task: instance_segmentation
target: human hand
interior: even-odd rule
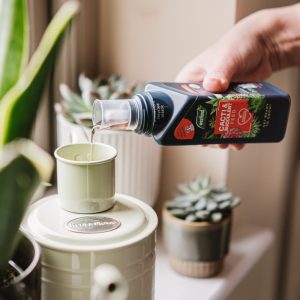
[[[217,42],[184,66],[177,76],[176,81],[185,82],[196,82],[203,81],[204,88],[211,92],[221,92],[227,89],[231,81],[239,82],[261,81],[268,77],[272,72],[286,67],[300,64],[300,4],[290,6],[281,8],[262,10],[247,17],[239,22]]]
[[[239,22],[217,42],[184,66],[177,76],[176,81],[181,82],[196,82],[203,81],[203,87],[210,92],[221,92],[227,89],[231,81],[240,82],[262,81],[269,76],[272,72],[289,66],[300,65],[300,3],[296,5],[273,9],[262,10],[247,17]],[[235,144],[231,146],[236,149],[240,149],[244,146],[240,144]],[[226,148],[229,146],[223,143],[219,148]]]

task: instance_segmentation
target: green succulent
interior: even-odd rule
[[[169,213],[178,218],[191,222],[210,222],[214,223],[219,222],[228,216],[231,212],[231,210],[240,204],[240,198],[233,195],[224,184],[211,185],[210,176],[200,176],[188,183],[178,185],[179,194],[173,199],[165,204],[165,206]]]
[[[131,86],[129,89],[126,85],[124,77],[117,75],[113,75],[107,78],[103,77],[97,78],[93,80],[81,73],[78,80],[79,94],[73,91],[65,84],[60,84],[60,93],[62,97],[61,106],[56,106],[58,112],[61,108],[65,117],[73,123],[77,123],[86,127],[92,127],[92,107],[94,100],[98,99],[102,100],[121,99],[126,99],[130,98],[135,94],[143,90],[145,85],[141,83]]]

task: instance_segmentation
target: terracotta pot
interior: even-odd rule
[[[229,250],[231,231],[231,215],[220,222],[216,223],[200,222],[190,222],[179,219],[173,216],[164,208],[163,215],[163,235],[164,241],[169,257],[170,263],[174,270],[181,274],[193,277],[210,277],[216,275],[222,270],[224,259]]]

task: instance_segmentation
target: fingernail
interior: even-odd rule
[[[211,92],[218,92],[226,90],[228,86],[227,80],[220,78],[216,78],[210,77],[204,79],[203,85],[205,89]]]
[[[227,149],[229,145],[227,144],[218,144],[218,148],[223,149]]]
[[[245,144],[231,144],[230,147],[230,149],[232,149],[236,151],[242,150],[244,148]]]

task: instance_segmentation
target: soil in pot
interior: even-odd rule
[[[41,277],[40,254],[40,250],[38,244],[30,237],[27,234],[23,233],[21,239],[13,257],[8,266],[5,277],[0,282],[0,300],[39,300],[41,297]]]

